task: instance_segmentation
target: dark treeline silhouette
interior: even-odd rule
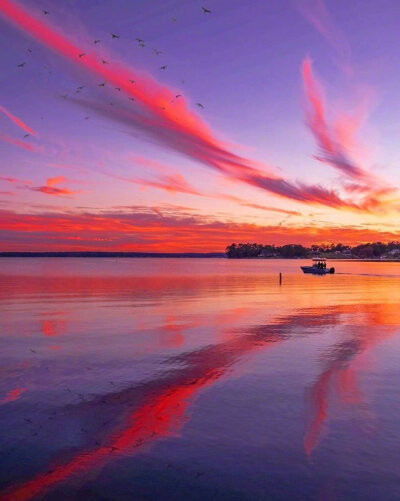
[[[317,255],[330,255],[330,257],[356,258],[363,259],[378,259],[383,258],[392,259],[396,259],[400,258],[400,242],[396,241],[386,243],[378,242],[361,244],[353,247],[339,243],[335,244],[312,245],[311,247],[305,247],[299,244],[289,244],[281,246],[269,245],[271,244],[264,245],[256,243],[233,243],[226,248],[226,254],[228,258],[253,258],[257,257],[264,258],[302,258],[311,257]]]

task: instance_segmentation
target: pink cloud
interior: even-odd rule
[[[335,22],[323,1],[324,0],[298,0],[297,5],[300,12],[310,23],[326,40],[333,48],[335,51],[339,65],[346,74],[351,75],[353,74],[353,69],[351,59],[351,51],[349,41],[345,35]]]
[[[36,135],[36,132],[25,124],[22,120],[17,117],[7,110],[7,109],[0,105],[0,111],[1,111],[9,118],[26,132],[33,135]]]
[[[30,144],[18,139],[14,138],[2,133],[0,133],[0,140],[12,145],[31,152],[38,152],[38,150],[34,145]]]
[[[32,191],[37,191],[48,195],[59,196],[67,196],[75,194],[80,193],[80,191],[74,190],[64,187],[60,187],[54,186],[58,184],[67,182],[68,180],[66,177],[62,176],[52,178],[48,178],[45,186],[26,187]]]
[[[0,13],[8,20],[52,50],[72,61],[93,75],[119,88],[125,93],[135,99],[139,105],[134,111],[128,111],[126,105],[120,109],[111,109],[96,103],[78,102],[83,106],[90,107],[105,116],[140,130],[164,145],[204,164],[231,178],[282,197],[303,202],[338,208],[342,207],[358,210],[365,210],[361,205],[349,200],[343,200],[337,192],[317,185],[310,185],[300,182],[294,183],[276,174],[274,169],[233,153],[226,144],[218,139],[210,128],[190,107],[184,96],[174,101],[176,91],[158,83],[152,77],[140,75],[137,71],[120,64],[103,64],[102,60],[88,50],[83,50],[59,33],[10,0],[0,0]],[[82,58],[78,56],[83,52],[87,55]],[[130,83],[131,79],[135,80],[135,86]]]

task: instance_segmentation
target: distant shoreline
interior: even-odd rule
[[[113,252],[83,251],[37,252],[20,252],[15,251],[11,252],[0,252],[0,258],[9,257],[39,258],[46,257],[54,257],[59,258],[72,257],[77,258],[81,257],[90,258],[161,258],[224,258],[226,257],[225,253],[220,252],[200,253],[162,253],[140,252]]]
[[[221,252],[199,253],[160,253],[138,252],[107,252],[85,251],[35,252],[22,252],[14,251],[12,252],[0,252],[0,258],[78,258],[190,258],[227,258],[226,254]],[[329,257],[326,259],[330,261],[359,262],[400,262],[400,259],[383,259],[341,258]],[[243,257],[239,258],[229,258],[233,260],[306,260],[311,258],[260,257]]]

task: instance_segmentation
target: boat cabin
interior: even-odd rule
[[[315,268],[320,269],[326,269],[326,260],[325,258],[321,258],[317,257],[312,259],[313,265],[311,265]]]

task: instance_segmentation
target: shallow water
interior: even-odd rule
[[[301,260],[160,259],[4,258],[0,264],[0,499],[91,500],[371,500],[400,498],[400,400],[398,396],[400,385],[400,263],[335,262],[336,275],[312,276],[301,274]],[[282,286],[277,278],[280,271],[283,275]]]

